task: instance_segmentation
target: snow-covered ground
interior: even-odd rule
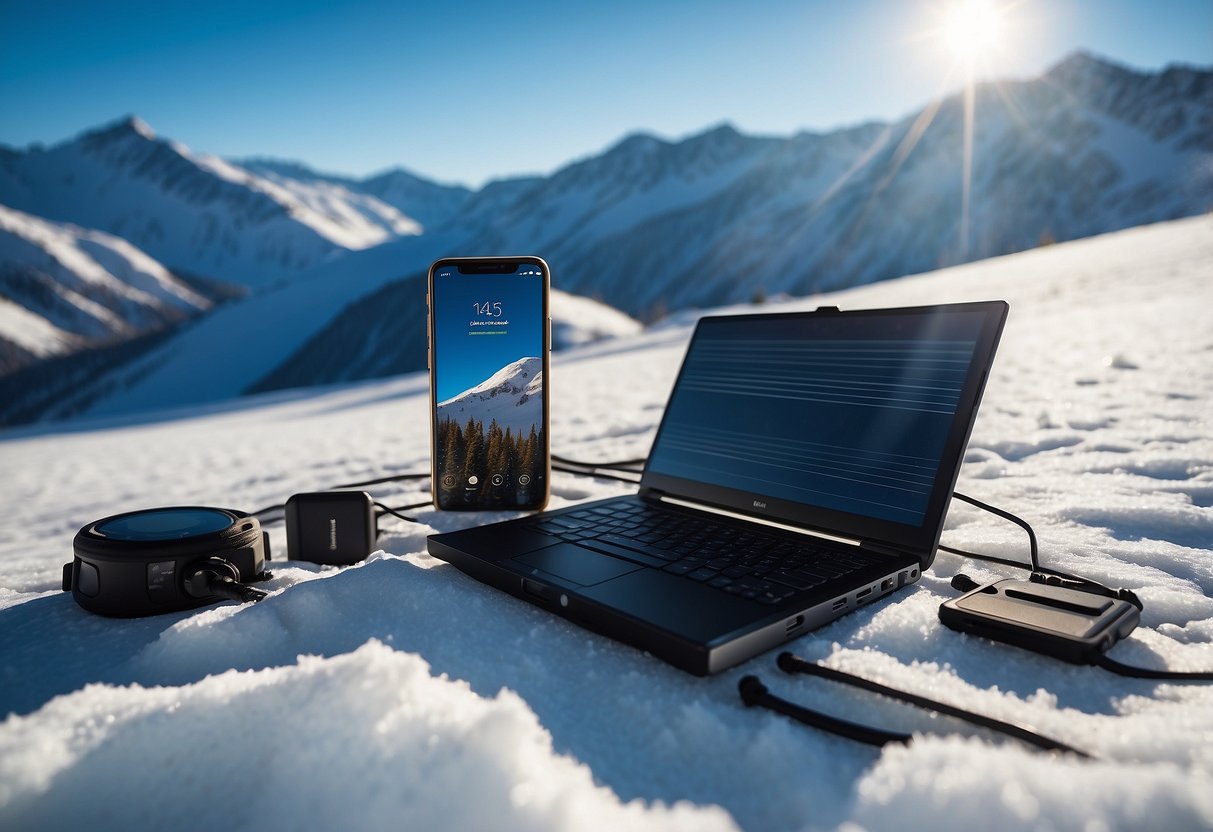
[[[381,554],[343,570],[277,561],[266,601],[128,621],[92,617],[57,589],[74,533],[86,521],[123,510],[167,504],[214,504],[252,509],[331,483],[428,468],[426,379],[417,375],[317,392],[281,394],[148,419],[19,429],[0,435],[0,499],[9,510],[0,531],[0,714],[0,829],[407,828],[411,829],[832,828],[850,822],[869,829],[1196,829],[1213,827],[1213,688],[1131,680],[956,634],[940,626],[936,611],[958,570],[980,579],[1015,573],[941,554],[919,584],[793,642],[795,652],[840,668],[1036,727],[1103,759],[1089,762],[1001,744],[824,681],[785,677],[767,654],[715,678],[695,678],[476,583],[425,554],[425,534],[500,517],[416,511],[422,526],[385,520]],[[1005,297],[1011,316],[958,486],[1034,522],[1045,562],[1138,592],[1146,604],[1141,627],[1111,654],[1124,662],[1178,669],[1213,668],[1213,323],[1213,218],[1204,215],[783,305],[879,306]],[[646,454],[689,333],[684,319],[639,335],[560,353],[553,364],[553,437],[556,453],[587,460]],[[743,674],[758,673],[776,693],[855,719],[926,732],[907,746],[877,751],[741,706],[735,684]],[[1026,554],[1019,530],[958,503],[950,513],[945,542],[1011,557]],[[554,506],[621,492],[629,486],[557,473]],[[425,499],[419,486],[376,489],[392,505]],[[274,526],[274,551],[286,550],[281,526]]]

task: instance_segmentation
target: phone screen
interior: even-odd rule
[[[547,276],[541,263],[504,261],[438,262],[432,272],[433,365],[435,492],[439,509],[538,508],[546,502],[548,466],[545,377],[547,316],[546,301]],[[506,271],[479,273],[491,263]]]

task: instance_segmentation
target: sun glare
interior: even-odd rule
[[[1002,11],[987,0],[960,0],[945,13],[941,33],[944,43],[959,58],[970,61],[982,55],[998,45],[1002,26]]]
[[[1017,112],[1002,83],[994,76],[1022,44],[1025,33],[1024,7],[1031,4],[1033,0],[923,0],[927,27],[909,34],[907,40],[923,44],[932,62],[940,65],[941,77],[937,96],[898,138],[886,130],[856,164],[839,178],[813,206],[814,211],[833,197],[853,174],[875,159],[883,158],[879,152],[890,140],[897,140],[888,169],[869,195],[864,212],[894,179],[939,114],[952,112],[952,95],[958,82],[961,88],[962,128],[959,138],[960,206],[957,239],[952,259],[956,262],[966,261],[974,251],[971,245],[971,209],[978,100],[989,101],[991,96],[978,94],[979,84],[999,96],[1007,105],[1011,117],[1018,119]]]

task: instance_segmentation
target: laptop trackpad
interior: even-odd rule
[[[513,558],[516,563],[539,569],[552,575],[583,586],[588,586],[600,583],[642,568],[638,565],[606,555],[590,551],[572,544],[562,543]]]

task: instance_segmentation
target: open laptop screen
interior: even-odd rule
[[[967,304],[869,312],[708,317],[699,321],[648,461],[646,480],[672,478],[711,487],[734,497],[717,502],[803,520],[799,506],[913,527],[925,526],[941,473],[950,491],[993,348],[990,336],[996,306],[1005,313],[1005,304]]]

